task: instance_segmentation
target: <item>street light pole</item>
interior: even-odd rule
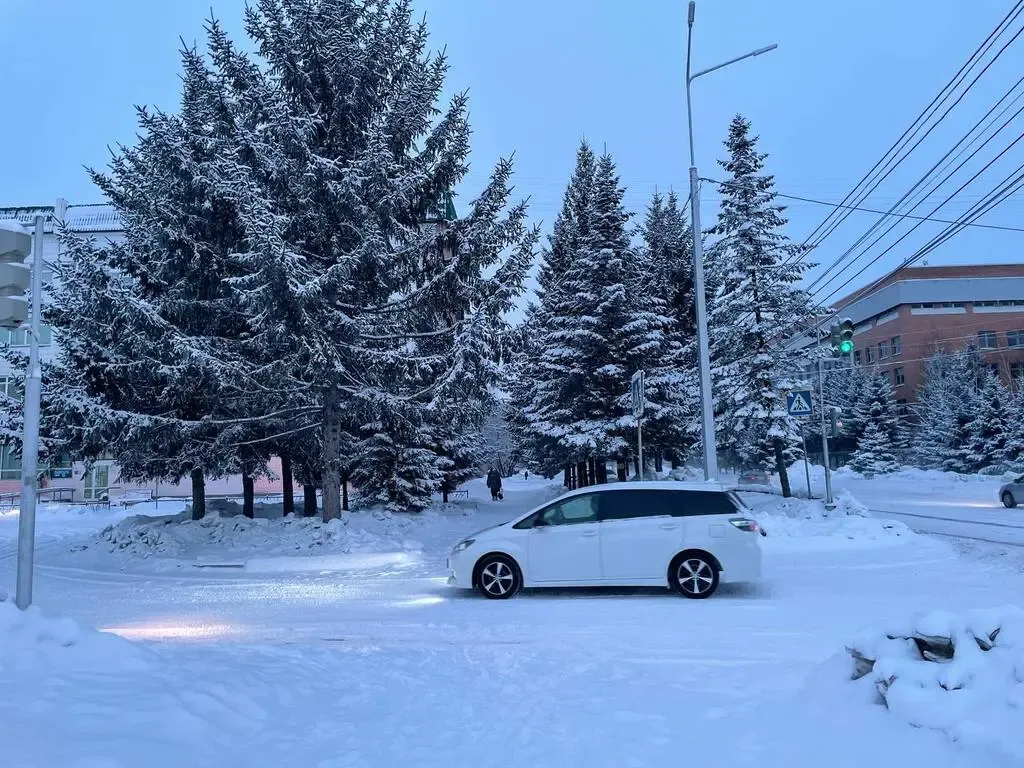
[[[775,44],[761,48],[691,75],[692,32],[695,14],[695,0],[690,0],[688,10],[687,54],[686,63],[686,94],[690,163],[689,173],[694,281],[702,412],[702,441],[704,452],[704,480],[718,480],[719,474],[716,446],[710,364],[710,357],[700,216],[699,183],[695,159],[692,112],[691,84],[696,78],[740,61],[776,49]]]
[[[44,217],[38,215],[35,219],[35,228],[32,249],[31,302],[29,310],[30,338],[29,358],[24,395],[24,428],[22,448],[22,490],[19,511],[19,533],[18,564],[16,582],[16,605],[23,610],[32,603],[36,505],[37,498],[41,373],[39,354],[39,337],[41,306],[44,234]]]

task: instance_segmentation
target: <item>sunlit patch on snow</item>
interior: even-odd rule
[[[439,604],[445,602],[445,598],[437,595],[423,595],[396,602],[395,605],[406,607],[415,607],[433,605]]]
[[[201,640],[222,637],[237,632],[237,628],[229,624],[185,624],[163,623],[161,624],[140,624],[115,627],[104,627],[100,630],[131,640]]]

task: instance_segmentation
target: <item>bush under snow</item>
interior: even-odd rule
[[[997,755],[1024,759],[1024,611],[1014,606],[1001,609],[969,612],[961,616],[947,613],[929,613],[904,626],[861,632],[847,648],[852,660],[851,676],[857,686],[873,686],[880,702],[892,715],[913,726],[938,730],[964,746],[980,747]]]

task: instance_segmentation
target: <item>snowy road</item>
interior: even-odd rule
[[[878,516],[898,519],[914,530],[923,533],[1019,547],[1024,547],[1024,508],[1007,509],[998,501],[998,489],[1001,481],[997,479],[957,482],[944,479],[935,480],[925,477],[917,481],[844,479],[840,476],[836,487],[847,489]]]
[[[543,496],[540,490],[511,487],[502,508],[483,503],[477,515],[444,522],[444,535],[417,552],[409,549],[337,558],[331,569],[253,572],[236,569],[147,570],[143,560],[122,571],[115,565],[85,567],[67,552],[70,539],[44,522],[36,596],[39,605],[144,644],[144,669],[110,669],[106,673],[53,671],[42,684],[0,664],[0,687],[31,691],[31,707],[0,700],[0,734],[5,766],[281,766],[336,768],[395,766],[651,766],[687,760],[732,766],[850,768],[867,764],[882,768],[928,763],[935,768],[981,766],[977,756],[951,749],[942,736],[895,725],[873,710],[872,729],[895,729],[884,750],[855,734],[861,724],[810,701],[805,709],[792,699],[816,664],[837,652],[856,630],[931,609],[959,610],[1014,601],[1024,587],[1024,577],[982,562],[964,561],[942,540],[917,537],[884,546],[826,537],[811,542],[766,538],[766,574],[762,586],[725,589],[709,601],[685,601],[664,591],[600,590],[530,594],[501,603],[453,592],[443,584],[444,542],[516,513]],[[0,560],[0,583],[13,579],[13,560]],[[0,522],[0,554],[12,552]],[[1013,764],[987,758],[989,768]]]

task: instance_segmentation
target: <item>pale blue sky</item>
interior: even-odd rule
[[[497,156],[516,151],[517,189],[532,198],[532,216],[549,224],[557,210],[578,141],[584,136],[615,155],[631,208],[640,212],[654,188],[685,190],[688,163],[683,85],[686,3],[681,0],[422,0],[436,46],[447,45],[451,64],[450,89],[469,88],[474,131],[472,171],[462,194],[475,190]],[[775,41],[779,50],[706,77],[695,84],[695,124],[698,164],[703,176],[719,176],[715,163],[729,118],[738,111],[752,119],[780,191],[837,202],[882,154],[1009,9],[1010,0],[842,0],[704,0],[698,3],[694,57],[698,69]],[[72,202],[100,202],[81,166],[105,164],[108,145],[134,140],[134,103],[174,109],[178,99],[178,36],[195,41],[211,8],[234,36],[241,37],[241,0],[176,0],[170,3],[129,0],[0,0],[4,50],[0,60],[0,78],[7,100],[0,123],[0,205],[44,204],[61,195]],[[1010,48],[904,172],[871,197],[873,207],[886,207],[1019,77],[1024,56],[1024,39]],[[976,230],[958,236],[929,259],[931,263],[1019,260],[1023,234]],[[817,252],[815,260],[828,263],[875,220],[858,213]],[[1009,155],[965,194],[966,203],[944,212],[955,214],[1024,160],[1024,150]],[[829,209],[797,202],[790,209],[790,236],[801,240]],[[939,228],[929,223],[856,283],[894,265]],[[985,222],[1024,227],[1021,194],[985,218]],[[712,220],[716,191],[705,188],[705,225]],[[25,97],[15,110],[9,104],[14,93]]]

